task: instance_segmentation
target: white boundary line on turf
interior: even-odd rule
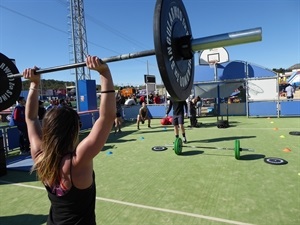
[[[230,224],[243,225],[252,225],[254,224],[245,223],[237,221],[230,220],[213,217],[197,214],[179,211],[177,210],[173,210],[155,207],[138,204],[122,201],[105,198],[100,197],[96,197],[97,200],[102,201],[108,202],[125,205],[134,207],[148,209],[157,211],[170,213],[187,216],[199,218],[214,221],[226,223]],[[38,187],[24,184],[8,182],[9,181],[0,180],[1,183],[14,185],[17,186],[30,188],[42,190],[46,189],[42,187]]]
[[[229,126],[230,129],[240,129],[255,130],[267,130],[274,131],[272,130],[276,127],[270,128],[256,128],[236,127]],[[278,128],[278,132],[280,130],[284,130],[297,131],[300,129],[298,128]],[[216,127],[207,127],[207,128],[199,126],[201,127],[197,128],[185,127],[185,129],[202,129],[200,128],[207,129],[216,129]],[[222,129],[225,130],[227,129]]]

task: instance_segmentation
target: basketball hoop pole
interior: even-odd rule
[[[217,72],[217,62],[215,62],[214,65],[214,69],[215,81],[219,80],[218,79]]]
[[[209,64],[211,68],[214,68],[214,80],[217,81],[218,80],[217,77],[217,65],[218,61],[216,60],[212,60],[214,61],[210,61]]]

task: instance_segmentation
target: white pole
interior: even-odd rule
[[[148,83],[146,83],[146,93],[147,101],[147,105],[149,105],[148,91]],[[147,75],[149,75],[149,71],[148,60],[147,61]]]

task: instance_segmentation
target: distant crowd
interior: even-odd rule
[[[68,99],[53,99],[49,101],[49,105],[45,107],[47,111],[54,107],[59,107],[66,106],[73,107],[71,101]]]
[[[130,95],[132,96],[126,97],[120,95],[120,100],[122,105],[130,106],[133,105],[142,105],[144,102],[148,104],[161,104],[165,103],[166,100],[164,95],[160,95],[157,93],[155,94],[151,93],[147,96],[148,95],[142,95],[138,96],[135,94]]]

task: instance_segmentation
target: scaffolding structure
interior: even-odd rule
[[[84,7],[83,0],[69,0],[69,7],[70,12],[69,17],[69,29],[70,37],[69,41],[70,53],[70,60],[73,63],[78,63],[83,62],[88,54],[87,38],[86,31],[84,11]],[[90,71],[85,68],[87,67],[83,67],[74,69],[74,73],[79,80],[91,79],[90,75]]]
[[[68,16],[70,22],[68,23],[69,29],[68,27],[69,37],[69,47],[70,59],[71,63],[79,63],[84,62],[86,57],[88,54],[87,38],[86,31],[84,11],[84,5],[83,0],[69,0],[69,10],[70,14]],[[79,101],[78,102],[79,95],[78,85],[78,80],[91,80],[90,71],[85,67],[79,67],[72,70],[71,75],[75,75],[76,81],[76,88],[77,108],[80,112]]]

